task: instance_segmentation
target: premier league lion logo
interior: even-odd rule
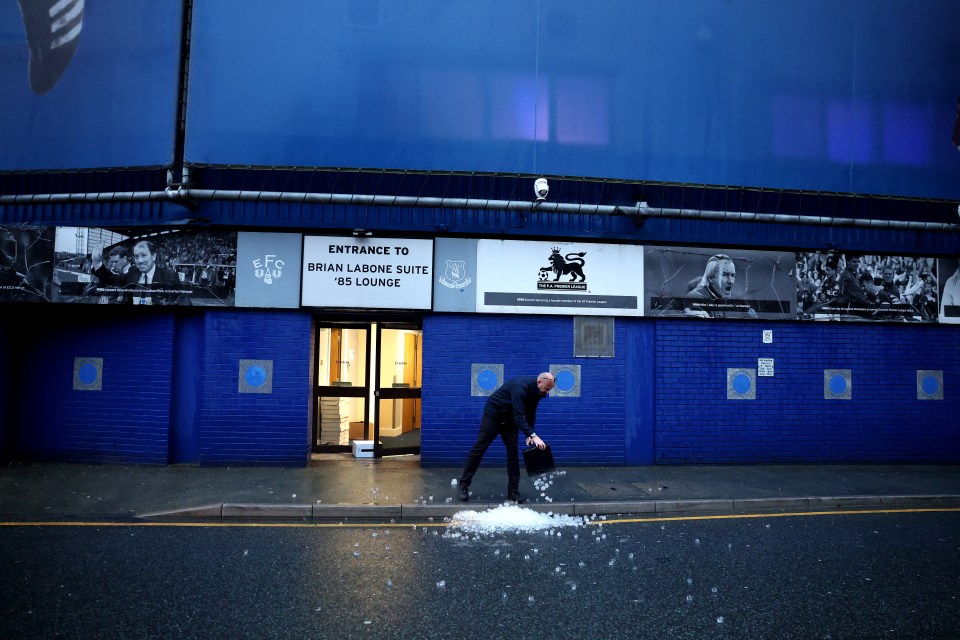
[[[575,283],[579,277],[580,282],[585,282],[586,279],[582,268],[585,264],[584,256],[586,252],[572,253],[567,253],[565,257],[561,255],[561,251],[559,247],[553,247],[549,258],[551,265],[540,269],[540,279],[545,280],[544,275],[552,272],[555,276],[554,281],[560,280],[561,276],[570,275],[570,281]]]

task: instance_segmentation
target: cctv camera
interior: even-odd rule
[[[537,201],[543,201],[547,197],[549,190],[549,185],[547,179],[543,178],[539,178],[535,181],[534,188]]]

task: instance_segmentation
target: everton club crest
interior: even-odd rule
[[[444,273],[439,279],[440,283],[445,286],[452,289],[460,289],[465,287],[471,283],[471,278],[466,275],[465,268],[465,260],[447,260]]]

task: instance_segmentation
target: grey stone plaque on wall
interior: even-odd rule
[[[473,363],[471,366],[472,370],[471,381],[471,396],[489,396],[504,383],[504,368],[503,364],[487,364]]]
[[[570,364],[551,364],[548,369],[554,376],[556,380],[555,387],[551,390],[549,395],[556,397],[580,397],[581,393],[581,366]]]
[[[918,370],[916,384],[917,398],[921,400],[944,400],[943,387],[943,370]]]
[[[756,400],[756,370],[748,368],[727,368],[727,399],[738,400]]]
[[[238,389],[239,393],[250,393],[271,394],[272,390],[273,360],[257,360],[241,359],[239,366],[239,385]]]
[[[73,390],[94,391],[98,391],[102,390],[102,381],[103,359],[96,357],[76,357],[74,360]]]
[[[829,369],[824,371],[824,399],[852,399],[852,377],[850,369]]]

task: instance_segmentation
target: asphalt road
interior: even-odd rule
[[[450,639],[493,638],[846,638],[946,639],[960,636],[960,511],[710,518],[648,521],[602,521],[545,532],[465,534],[436,522],[417,525],[376,523],[325,526],[258,523],[190,526],[144,526],[133,523],[4,524],[0,529],[0,628],[6,638],[358,638]]]

